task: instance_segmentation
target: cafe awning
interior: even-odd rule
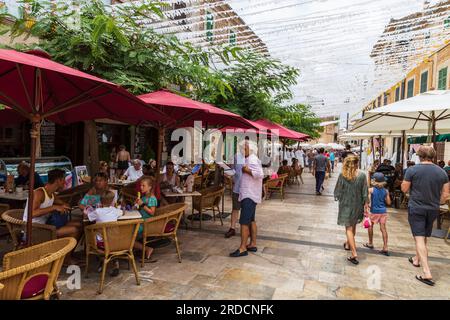
[[[266,119],[261,119],[254,122],[265,127],[272,131],[277,131],[280,138],[299,141],[304,141],[309,139],[309,136],[305,134],[294,131],[276,123],[274,123]]]

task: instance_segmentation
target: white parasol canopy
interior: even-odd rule
[[[410,133],[424,133],[434,131],[441,133],[446,133],[450,132],[450,90],[434,90],[403,100],[372,110],[368,111],[364,118],[356,123],[353,132],[367,132],[394,131],[399,132],[404,130]]]
[[[344,150],[345,148],[346,147],[342,145],[337,143],[330,143],[326,146],[330,149],[337,150]]]

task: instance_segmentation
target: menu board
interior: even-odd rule
[[[40,130],[41,134],[40,138],[41,144],[41,150],[42,156],[54,156],[55,154],[55,133],[56,131],[54,122],[50,122],[44,121],[41,126]]]
[[[73,169],[75,169],[76,181],[76,185],[81,185],[85,183],[86,180],[87,182],[88,176],[89,178],[87,167],[85,166],[77,166]]]

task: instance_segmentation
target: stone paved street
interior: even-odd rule
[[[412,299],[450,299],[450,260],[449,245],[439,238],[430,238],[431,267],[437,284],[432,288],[418,282],[414,277],[419,270],[410,265],[406,258],[414,254],[414,244],[411,237],[405,210],[390,210],[388,227],[391,256],[386,257],[362,247],[368,236],[362,227],[358,226],[357,244],[359,249],[360,265],[354,266],[346,260],[347,254],[342,245],[345,240],[344,229],[336,225],[337,213],[337,204],[331,196],[337,174],[326,182],[324,196],[313,196],[313,176],[304,173],[305,185],[289,187],[285,200],[281,201],[276,195],[257,208],[257,219],[259,236],[258,252],[242,258],[229,258],[228,254],[237,248],[240,238],[224,239],[223,234],[229,227],[230,217],[226,218],[222,227],[219,222],[206,221],[203,231],[190,227],[180,229],[179,236],[181,243],[183,262],[178,263],[173,245],[156,249],[154,257],[158,259],[157,263],[146,265],[144,269],[140,269],[141,285],[136,286],[133,274],[124,262],[120,275],[116,278],[106,277],[104,293],[100,295],[96,294],[100,277],[93,268],[88,279],[82,277],[81,290],[68,290],[65,285],[66,275],[64,268],[60,277],[60,286],[63,291],[63,299]],[[375,248],[380,248],[382,241],[380,231],[375,230]],[[225,210],[229,213],[231,200],[227,197]],[[446,221],[443,228],[449,228]]]

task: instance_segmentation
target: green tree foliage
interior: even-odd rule
[[[24,9],[20,18],[5,14],[0,14],[0,21],[7,19],[13,22],[0,27],[0,33],[9,32],[12,38],[26,36],[38,39],[38,43],[20,49],[33,49],[37,45],[51,55],[54,60],[64,64],[96,75],[121,85],[136,95],[176,85],[181,88],[181,94],[222,107],[253,120],[264,118],[281,123],[293,129],[317,136],[317,117],[305,106],[282,107],[292,99],[291,87],[297,83],[299,70],[283,64],[280,61],[233,46],[213,47],[207,50],[196,47],[188,42],[182,42],[174,35],[157,33],[148,25],[148,21],[160,20],[163,16],[164,3],[152,0],[126,3],[122,5],[106,6],[99,0],[78,0],[75,8],[72,1],[38,0],[19,0]],[[224,68],[218,69],[214,67],[217,61],[224,63]]]
[[[283,107],[276,109],[272,117],[272,121],[279,123],[293,130],[307,134],[312,138],[318,138],[323,129],[320,125],[321,121],[311,109],[309,105],[295,104],[283,108]]]
[[[195,90],[201,91],[206,89],[214,91],[225,96],[230,93],[231,88],[220,73],[215,72],[209,66],[212,57],[219,57],[225,61],[231,56],[239,58],[239,49],[228,47],[207,51],[179,41],[174,35],[160,35],[146,25],[146,21],[151,21],[162,17],[163,3],[153,1],[133,2],[118,6],[106,6],[98,0],[81,0],[76,8],[68,6],[67,1],[22,0],[21,3],[29,10],[18,18],[6,14],[2,17],[13,21],[8,30],[13,38],[24,35],[39,38],[39,46],[50,54],[54,60],[69,66],[92,73],[121,85],[135,94],[146,93],[176,84],[182,88],[190,86]]]

